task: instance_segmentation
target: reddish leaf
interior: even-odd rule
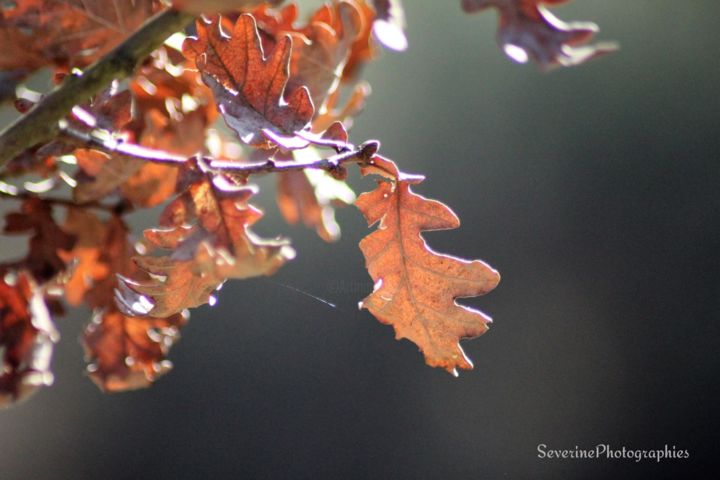
[[[161,256],[139,256],[134,259],[140,268],[152,276],[154,281],[146,282],[124,279],[117,299],[125,312],[129,314],[165,317],[212,301],[211,294],[228,278],[240,279],[272,274],[295,254],[284,240],[269,241],[260,239],[249,229],[263,214],[246,202],[255,190],[249,187],[236,187],[225,185],[218,179],[211,181],[204,177],[193,181],[186,191],[167,206],[161,217],[161,224],[166,228],[145,230],[145,238],[152,247],[170,250],[169,254]]]
[[[71,252],[60,252],[61,257],[68,263],[75,262],[71,273],[64,283],[65,297],[68,303],[75,306],[79,305],[86,301],[86,294],[95,287],[97,283],[102,281],[113,275],[112,267],[103,258],[103,254],[107,253],[106,238],[108,234],[108,226],[94,214],[86,209],[76,208],[69,208],[64,226],[64,230],[68,233],[74,235],[77,240]],[[89,305],[95,307],[100,305]]]
[[[302,30],[302,36],[296,36],[293,45],[295,52],[293,56],[292,75],[290,82],[291,88],[305,86],[309,89],[314,105],[320,109],[328,95],[335,91],[352,51],[352,47],[363,29],[363,18],[356,2],[340,1],[319,10],[311,19],[307,27]]]
[[[0,408],[25,399],[41,387],[51,385],[53,381],[50,365],[54,343],[59,339],[59,335],[53,324],[41,294],[32,280],[25,273],[15,273],[4,271],[0,280],[0,352],[2,352],[2,370],[0,370]]]
[[[423,352],[428,365],[443,368],[456,375],[458,369],[472,369],[472,364],[459,345],[459,339],[479,336],[486,331],[490,318],[476,310],[457,304],[455,298],[483,295],[495,288],[500,278],[497,272],[479,260],[470,261],[437,253],[428,247],[421,235],[424,231],[452,229],[459,227],[459,219],[448,207],[439,202],[425,198],[412,192],[410,185],[419,183],[423,178],[403,175],[392,162],[375,156],[372,166],[364,169],[364,174],[373,173],[395,178],[391,181],[380,181],[376,190],[361,195],[356,203],[370,225],[378,224],[377,230],[363,239],[360,244],[370,274],[375,283],[374,291],[361,302],[379,321],[394,326],[397,339],[406,338],[414,342]]]
[[[267,141],[262,133],[265,128],[289,137],[306,127],[313,116],[314,108],[308,90],[302,87],[286,93],[292,44],[292,39],[288,35],[280,39],[269,56],[265,58],[255,20],[251,15],[243,14],[238,19],[228,36],[222,32],[219,19],[209,23],[202,21],[197,22],[197,37],[188,37],[183,47],[185,54],[196,62],[205,82],[213,91],[218,107],[227,123],[238,135],[243,142],[253,145],[265,145]]]
[[[303,222],[305,226],[315,229],[318,235],[327,242],[332,242],[340,239],[340,228],[335,219],[335,207],[350,205],[355,201],[355,194],[345,182],[332,177],[328,172],[313,170],[304,171],[294,171],[278,174],[278,181],[277,202],[280,212],[288,223],[295,224],[299,221]],[[295,152],[295,159],[304,160],[304,156],[315,159],[320,154],[313,148],[309,149]]]
[[[53,278],[57,274],[65,269],[66,264],[59,255],[61,251],[68,251],[73,247],[75,240],[73,236],[66,233],[56,224],[52,216],[51,206],[39,199],[34,198],[23,201],[20,213],[11,213],[6,216],[6,224],[3,232],[12,234],[23,233],[32,233],[29,242],[29,251],[27,257],[20,262],[21,266],[32,274],[33,278],[42,283]]]
[[[172,368],[172,363],[165,358],[168,350],[179,338],[179,330],[187,321],[186,317],[178,314],[167,318],[142,318],[126,316],[115,310],[96,310],[92,320],[84,332],[83,339],[86,355],[90,360],[87,369],[91,379],[103,390],[110,392],[130,390],[147,387]]]
[[[93,381],[104,391],[120,391],[145,387],[170,369],[171,363],[164,358],[168,350],[179,337],[178,331],[187,321],[186,316],[176,315],[162,319],[138,318],[121,314],[115,304],[114,293],[118,283],[117,274],[137,276],[141,274],[130,259],[134,251],[128,240],[127,228],[118,216],[112,216],[106,221],[101,220],[95,215],[82,208],[71,208],[65,224],[65,229],[78,237],[77,244],[69,256],[76,258],[77,263],[70,277],[65,284],[66,297],[69,303],[76,305],[84,302],[93,309],[93,318],[86,328],[83,337],[83,343],[90,362],[87,369]]]
[[[362,82],[355,86],[344,106],[337,106],[340,96],[340,91],[336,90],[328,97],[325,103],[314,119],[312,125],[312,131],[316,133],[323,132],[337,122],[341,122],[344,127],[349,130],[352,126],[354,117],[358,115],[365,107],[366,98],[370,95],[370,85],[364,82]]]
[[[76,176],[77,184],[73,190],[73,199],[80,204],[95,201],[105,197],[134,175],[144,164],[143,160],[129,158],[124,156],[104,152],[94,149],[76,149],[73,154],[82,173]]]
[[[26,75],[46,65],[62,66],[66,69],[86,66],[112,49],[155,12],[162,8],[162,2],[155,0],[24,0],[5,3],[0,14],[0,41],[4,47],[0,52],[0,70],[13,71],[20,75]]]
[[[603,43],[586,45],[598,31],[598,27],[593,23],[585,22],[564,23],[542,6],[543,3],[552,5],[565,3],[570,0],[462,0],[463,9],[469,13],[480,11],[492,7],[498,9],[500,15],[499,22],[498,41],[508,56],[517,62],[524,63],[529,59],[538,64],[541,68],[546,69],[556,66],[573,66],[616,50],[618,45],[611,43]]]

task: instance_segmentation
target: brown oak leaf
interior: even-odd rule
[[[327,242],[337,241],[340,237],[340,228],[335,219],[335,207],[350,205],[355,201],[355,194],[345,182],[332,177],[328,172],[312,170],[284,172],[278,175],[277,204],[282,215],[289,224],[294,224],[302,220],[304,225],[315,230],[320,237]],[[317,158],[317,152],[314,148],[296,152],[296,157],[302,154]]]
[[[62,251],[70,251],[75,243],[75,238],[62,230],[56,223],[52,215],[52,209],[49,204],[37,198],[31,198],[23,201],[20,212],[7,214],[4,233],[17,234],[31,233],[29,240],[29,250],[27,256],[19,262],[20,266],[30,272],[33,278],[40,283],[50,280],[66,268],[66,263],[60,255]]]
[[[73,305],[84,303],[93,309],[93,317],[85,329],[82,340],[89,362],[87,370],[92,380],[104,391],[122,391],[146,387],[170,369],[172,365],[165,357],[169,349],[179,337],[179,329],[188,321],[184,315],[174,315],[167,318],[140,318],[123,314],[116,308],[114,292],[118,285],[118,274],[137,276],[143,275],[131,260],[134,250],[128,239],[128,229],[119,217],[114,215],[104,221],[93,213],[81,208],[70,208],[64,227],[78,238],[75,248],[67,255],[76,259],[75,267],[64,285],[67,302]]]
[[[459,227],[459,219],[446,205],[413,193],[410,185],[422,182],[422,177],[401,174],[393,163],[377,155],[369,166],[363,168],[363,174],[379,174],[392,179],[380,181],[376,190],[361,195],[355,202],[370,226],[377,224],[378,229],[359,242],[369,273],[375,283],[374,291],[361,302],[361,307],[369,310],[380,322],[393,325],[398,339],[407,338],[419,346],[428,365],[443,368],[456,375],[458,369],[472,369],[472,364],[459,345],[459,339],[479,336],[485,332],[491,319],[479,311],[456,303],[457,298],[484,295],[496,287],[500,278],[496,271],[480,260],[470,261],[435,252],[426,243],[421,234],[425,231],[452,229]]]
[[[165,358],[169,349],[179,338],[179,330],[187,321],[187,317],[179,314],[164,318],[133,317],[124,315],[112,307],[108,310],[99,309],[94,312],[93,318],[84,330],[83,339],[86,355],[90,361],[87,370],[91,379],[103,390],[109,392],[124,391],[147,387],[172,368],[172,363]]]
[[[187,58],[194,59],[204,81],[212,90],[219,109],[229,127],[235,131],[243,142],[256,146],[268,145],[268,141],[263,134],[263,130],[274,131],[285,136],[291,136],[306,128],[313,116],[314,108],[308,89],[303,87],[286,92],[292,46],[291,37],[287,34],[278,41],[266,59],[254,17],[244,13],[237,20],[229,33],[222,32],[220,18],[208,23],[202,20],[197,22],[197,37],[189,37],[182,46]]]
[[[16,77],[27,75],[46,65],[55,65],[66,71],[74,67],[84,67],[109,51],[130,34],[148,18],[164,6],[159,0],[22,0],[5,3],[0,11],[0,40],[4,46],[0,53],[0,70],[14,72]]]
[[[117,298],[122,309],[129,314],[166,317],[190,308],[215,301],[211,294],[229,278],[241,279],[272,274],[295,254],[286,240],[262,240],[249,229],[263,214],[246,202],[256,192],[253,187],[228,185],[219,177],[212,179],[203,176],[190,184],[187,189],[167,206],[161,216],[160,223],[163,228],[145,230],[145,239],[151,247],[171,251],[163,256],[142,255],[134,259],[141,270],[152,276],[153,280],[145,282],[123,278]]]
[[[97,287],[98,283],[113,275],[112,267],[106,262],[107,248],[108,225],[86,208],[69,208],[63,227],[64,231],[72,235],[77,239],[71,251],[59,252],[65,263],[74,263],[71,273],[64,283],[65,297],[69,304],[75,306],[80,305],[86,301],[86,295]],[[89,302],[91,307],[102,305],[101,301],[96,306]],[[112,291],[109,299],[112,299]]]
[[[588,22],[563,22],[547,10],[542,4],[554,5],[566,3],[570,0],[462,0],[463,9],[470,14],[493,7],[499,11],[499,20],[498,41],[508,56],[519,63],[524,63],[531,60],[544,70],[559,66],[573,66],[617,50],[617,45],[610,42],[586,45],[599,30],[596,24]]]
[[[335,91],[352,51],[352,47],[363,29],[363,20],[361,12],[356,3],[351,1],[340,1],[323,7],[314,14],[306,27],[302,29],[302,34],[295,37],[290,83],[291,88],[305,85],[309,90],[315,106],[320,109],[328,95]]]
[[[0,407],[4,407],[25,399],[41,387],[51,385],[53,381],[50,365],[54,344],[58,341],[59,335],[51,319],[41,293],[34,282],[24,272],[1,271],[0,278],[0,347],[2,366],[0,373]]]

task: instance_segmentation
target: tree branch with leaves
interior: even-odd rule
[[[0,405],[10,405],[52,382],[50,355],[58,337],[52,318],[61,314],[64,306],[86,305],[94,311],[83,336],[90,377],[105,392],[146,387],[170,369],[167,353],[188,318],[188,309],[216,301],[217,291],[227,280],[272,275],[295,256],[289,239],[262,239],[251,230],[264,214],[251,203],[258,188],[248,182],[255,175],[276,175],[279,210],[289,223],[303,222],[327,242],[339,238],[334,207],[354,203],[374,230],[359,243],[375,287],[360,304],[381,322],[394,327],[397,339],[408,338],[423,352],[427,364],[453,373],[473,367],[458,342],[485,333],[491,318],[457,302],[457,298],[481,296],[498,286],[499,273],[480,260],[467,260],[435,252],[425,243],[422,232],[457,228],[461,222],[448,206],[412,192],[424,177],[403,173],[394,162],[380,155],[378,140],[350,143],[348,132],[370,93],[362,77],[363,66],[377,55],[378,43],[394,50],[405,50],[404,15],[398,0],[331,0],[302,21],[297,4],[254,0],[93,2],[69,0],[28,0],[2,6],[0,30],[10,48],[0,55],[0,92],[16,91],[15,105],[21,115],[0,134],[0,198],[17,202],[6,217],[3,234],[28,236],[28,253],[0,265]],[[494,7],[500,12],[499,40],[507,54],[517,61],[534,60],[542,69],[578,64],[615,49],[611,44],[588,45],[596,26],[558,21],[538,0],[463,0],[467,13]],[[136,240],[124,217],[128,212],[164,205],[156,224]],[[356,197],[345,181],[350,167],[378,178],[377,188]],[[48,67],[57,86],[49,92],[31,92],[22,82]]]

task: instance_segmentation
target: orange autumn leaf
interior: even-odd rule
[[[219,18],[208,23],[204,21],[197,21],[197,37],[189,37],[182,47],[187,57],[194,60],[205,82],[212,89],[218,108],[229,127],[233,129],[242,141],[250,145],[261,146],[268,143],[262,131],[267,130],[286,136],[291,136],[305,128],[313,117],[314,107],[307,88],[301,87],[287,92],[292,44],[290,36],[286,35],[277,41],[271,53],[265,56],[255,20],[250,14],[243,14],[236,20],[231,32],[223,33]]]
[[[176,315],[165,318],[139,318],[122,314],[116,306],[114,291],[118,285],[117,275],[139,275],[140,273],[131,260],[134,250],[129,241],[127,227],[117,215],[104,220],[83,208],[70,208],[63,228],[77,237],[75,248],[66,256],[75,259],[75,265],[70,276],[64,284],[66,300],[72,305],[84,303],[93,309],[92,319],[85,328],[82,339],[88,361],[87,371],[91,379],[104,391],[123,391],[146,387],[170,369],[172,364],[165,358],[169,349],[179,337],[179,329],[188,321],[184,315]]]
[[[361,302],[361,307],[369,310],[380,322],[393,325],[398,339],[407,338],[416,344],[424,354],[427,365],[443,368],[456,375],[458,369],[472,369],[472,364],[459,345],[459,339],[479,336],[485,332],[491,319],[481,312],[456,303],[457,298],[483,295],[494,289],[500,280],[498,273],[482,261],[470,261],[435,252],[426,243],[421,234],[426,231],[453,229],[459,227],[459,219],[446,205],[423,197],[412,192],[410,185],[419,183],[423,178],[401,174],[393,163],[380,157],[375,157],[371,166],[363,169],[364,174],[374,173],[395,178],[391,181],[382,180],[374,191],[362,195],[355,201],[370,226],[377,224],[377,230],[363,239],[360,244],[369,273],[375,283],[374,291]]]
[[[216,178],[213,182],[201,176],[188,186],[187,190],[168,205],[161,216],[162,228],[145,230],[145,238],[149,245],[156,249],[169,250],[167,254],[159,256],[149,255],[138,256],[133,259],[140,269],[151,277],[151,281],[139,281],[124,277],[118,293],[118,302],[126,314],[166,317],[212,301],[212,293],[229,278],[243,279],[273,273],[295,254],[286,240],[261,240],[249,228],[263,216],[260,211],[248,204],[248,199],[256,192],[252,187],[228,185]]]
[[[46,65],[54,65],[62,67],[66,70],[73,67],[84,67],[109,51],[156,12],[163,8],[162,2],[155,0],[21,0],[4,3],[0,15],[0,38],[4,47],[0,52],[0,70],[18,72],[22,77]]]
[[[352,48],[361,32],[364,24],[361,11],[357,4],[351,1],[340,1],[323,7],[311,18],[308,25],[302,31],[306,39],[300,39],[292,46],[296,50],[293,61],[290,85],[299,87],[305,85],[309,90],[315,106],[320,109],[328,95],[336,90],[340,79],[352,52]]]
[[[63,231],[55,222],[51,206],[37,198],[30,198],[23,201],[20,212],[13,212],[6,215],[3,233],[10,234],[30,234],[27,256],[18,262],[18,266],[30,272],[35,280],[39,282],[49,281],[59,273],[65,270],[66,264],[61,255],[71,250],[76,240],[75,237]]]
[[[68,263],[74,262],[71,275],[64,281],[65,297],[68,303],[74,306],[81,305],[86,299],[87,292],[93,289],[97,282],[102,281],[112,274],[111,266],[103,259],[103,252],[107,251],[105,243],[108,228],[105,222],[101,221],[95,214],[80,208],[69,208],[63,230],[77,238],[73,249],[68,252],[60,252],[61,257]]]
[[[471,13],[482,11],[488,8],[496,8],[499,13],[498,41],[508,56],[519,63],[524,63],[531,60],[544,70],[558,66],[571,66],[579,64],[617,50],[617,45],[610,42],[586,45],[599,30],[596,24],[588,22],[563,22],[546,9],[542,4],[556,5],[566,3],[571,0],[462,0],[462,7],[466,12]]]
[[[59,338],[59,334],[53,324],[42,296],[36,284],[23,272],[16,273],[4,270],[0,272],[0,370],[0,407],[4,407],[23,400],[43,386],[47,386],[53,384],[53,376],[50,370],[50,363],[54,344]]]
[[[91,321],[85,329],[83,339],[86,354],[90,361],[87,370],[91,379],[104,391],[124,391],[147,387],[172,368],[172,363],[165,358],[169,349],[179,338],[179,330],[187,321],[187,317],[179,314],[166,318],[141,318],[124,315],[112,307],[108,310],[96,310]]]

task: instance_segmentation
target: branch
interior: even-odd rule
[[[204,159],[207,166],[222,173],[232,173],[247,176],[254,174],[269,173],[276,173],[309,169],[316,169],[325,170],[331,173],[339,173],[344,169],[344,165],[350,163],[367,164],[379,148],[379,142],[370,140],[350,150],[322,159],[307,161],[278,161],[270,160],[253,163],[242,163],[220,160]]]
[[[309,169],[320,169],[336,174],[340,174],[344,168],[344,164],[353,163],[366,164],[379,149],[379,142],[372,140],[364,143],[358,147],[348,146],[348,150],[326,158],[308,161],[279,161],[269,160],[252,163],[246,163],[202,157],[200,159],[204,166],[217,173],[227,173],[238,174],[245,177],[255,174],[276,173]],[[187,162],[188,158],[116,139],[100,130],[95,130],[88,132],[72,128],[65,122],[60,122],[60,132],[78,145],[97,149],[132,160],[140,160],[154,163],[179,165]]]
[[[182,29],[193,20],[194,16],[171,9],[159,13],[146,22],[142,27],[111,51],[88,68],[80,75],[71,75],[56,89],[48,95],[29,112],[15,121],[0,133],[0,168],[21,152],[37,144],[49,141],[55,136],[58,130],[58,121],[67,115],[75,105],[82,103],[105,88],[112,80],[124,78],[132,74],[137,64],[163,43],[172,34]]]
[[[61,121],[58,127],[61,134],[65,136],[73,145],[80,147],[87,147],[97,149],[130,160],[141,160],[154,163],[171,164],[181,165],[187,161],[187,156],[181,156],[131,143],[113,137],[103,130],[94,130],[87,132],[69,126],[67,122]]]

